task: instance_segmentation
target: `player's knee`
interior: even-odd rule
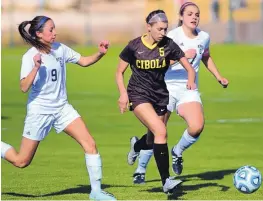
[[[97,152],[96,148],[96,144],[94,139],[92,138],[82,143],[82,146],[86,154],[87,153],[95,153]]]
[[[197,137],[200,136],[200,135],[202,132],[204,128],[204,124],[197,124],[189,126],[189,129],[188,130],[191,136]]]
[[[161,126],[157,128],[153,131],[155,140],[159,140],[158,139],[162,141],[166,141],[167,137],[167,133],[166,128],[163,124],[163,126]]]
[[[26,159],[19,159],[17,160],[13,163],[16,167],[21,168],[25,168],[30,165],[31,161],[32,160]]]

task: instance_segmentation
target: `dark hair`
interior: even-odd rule
[[[186,7],[191,6],[196,6],[199,10],[199,8],[195,3],[191,2],[187,2],[183,4],[182,5],[179,11],[179,15],[182,16],[183,16],[184,10],[185,12]],[[178,23],[178,27],[181,26],[182,26],[183,22],[183,21],[179,19]]]
[[[46,52],[50,52],[50,46],[40,41],[36,34],[37,31],[42,32],[43,30],[43,28],[46,22],[51,19],[51,18],[44,16],[37,16],[31,21],[24,21],[19,25],[18,29],[21,36],[25,42],[33,46],[39,50]],[[25,28],[29,23],[30,25],[28,32],[25,30]]]
[[[158,10],[160,9],[156,10],[155,10],[150,13],[149,14],[146,18],[146,23],[149,24],[150,19],[155,15],[160,13],[164,13],[164,14],[166,13],[162,10]]]

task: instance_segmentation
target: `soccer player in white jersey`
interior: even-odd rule
[[[167,36],[173,39],[185,53],[186,57],[188,58],[196,72],[196,80],[197,90],[189,90],[186,88],[187,78],[187,71],[182,67],[180,63],[177,63],[171,66],[166,73],[165,78],[166,83],[169,94],[169,103],[167,107],[168,111],[165,117],[166,124],[172,112],[176,111],[178,115],[184,119],[188,127],[187,127],[177,145],[174,146],[171,151],[173,161],[172,164],[173,171],[178,175],[182,174],[183,164],[182,155],[184,151],[197,141],[204,127],[204,117],[202,104],[198,88],[198,75],[200,63],[202,61],[206,67],[214,76],[219,83],[225,88],[228,86],[228,80],[219,73],[209,51],[210,39],[209,34],[198,29],[200,11],[197,5],[191,2],[186,2],[181,7],[179,13],[180,15],[178,27],[170,31]],[[137,184],[144,183],[145,177],[146,167],[152,154],[152,150],[142,150],[140,153],[138,166],[134,174],[134,183]],[[152,139],[151,134],[148,132],[148,139]]]
[[[77,141],[81,145],[84,150],[87,170],[89,175],[91,187],[90,199],[95,200],[116,200],[113,195],[101,190],[102,166],[101,158],[98,152],[93,138],[81,117],[75,109],[68,102],[66,88],[66,63],[75,63],[83,67],[87,67],[93,64],[103,57],[107,52],[109,44],[106,40],[99,43],[99,52],[90,56],[83,56],[61,43],[55,42],[56,36],[56,30],[53,20],[45,16],[37,16],[31,21],[24,21],[19,26],[19,31],[21,36],[26,42],[32,46],[23,56],[20,77],[20,88],[25,93],[31,88],[29,95],[27,106],[27,114],[25,120],[24,130],[19,152],[18,152],[9,144],[1,142],[1,157],[17,167],[24,168],[28,166],[32,160],[40,142],[48,135],[53,126],[58,134],[63,131]],[[24,29],[28,25],[30,25],[28,32]]]

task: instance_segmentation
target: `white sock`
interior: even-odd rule
[[[177,156],[182,156],[183,151],[190,147],[193,144],[197,141],[199,137],[197,138],[195,138],[190,135],[189,134],[187,130],[188,129],[186,129],[183,134],[178,144],[174,147],[174,151]]]
[[[90,180],[91,188],[91,189],[93,192],[97,192],[101,191],[101,187],[102,169],[102,165],[101,158],[99,154],[88,154],[86,153],[85,155],[86,165],[88,172]]]
[[[6,152],[11,148],[12,148],[12,146],[6,143],[1,141],[1,158],[3,158],[4,160]]]
[[[141,150],[140,152],[138,166],[135,172],[136,173],[144,173],[144,174],[146,173],[146,169],[150,159],[153,154],[153,150],[152,149],[150,150]]]

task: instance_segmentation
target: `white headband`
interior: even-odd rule
[[[168,22],[168,20],[165,14],[163,13],[159,13],[157,14],[156,14],[150,19],[148,23],[151,24],[151,23],[160,22],[158,21],[163,22]]]

